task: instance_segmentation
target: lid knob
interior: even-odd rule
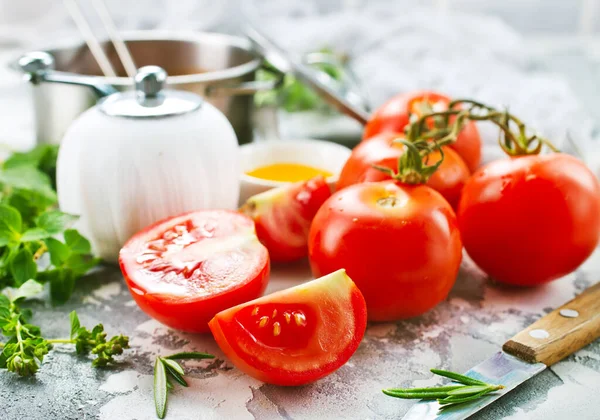
[[[23,56],[18,60],[18,64],[22,71],[29,74],[35,74],[49,70],[54,69],[54,59],[52,55],[46,52],[37,51],[29,53]]]
[[[167,73],[162,67],[150,65],[152,66],[146,66],[139,68],[134,78],[136,90],[141,93],[146,97],[152,98],[158,96],[159,92],[163,90],[167,79]]]

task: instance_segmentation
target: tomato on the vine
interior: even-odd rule
[[[356,146],[341,172],[336,187],[337,191],[355,183],[382,181],[391,178],[390,174],[377,168],[386,168],[395,172],[398,167],[398,160],[404,152],[405,146],[394,141],[404,136],[396,133],[389,132],[380,134],[371,139]],[[460,156],[451,148],[443,146],[444,159],[440,166],[429,179],[426,184],[442,194],[451,205],[456,208],[463,186],[470,175],[470,171]],[[433,164],[441,159],[441,153],[437,150],[433,150],[424,161],[429,164]]]
[[[308,252],[308,234],[313,217],[325,200],[331,196],[331,191],[323,176],[318,176],[310,180],[296,183],[272,189],[250,197],[240,210],[242,212],[254,220],[258,238],[267,248],[272,262],[286,262],[296,260],[306,256]]]
[[[369,321],[385,321],[413,317],[424,313],[445,299],[455,281],[462,256],[462,246],[455,214],[448,202],[437,192],[424,185],[409,186],[389,181],[356,184],[336,192],[323,205],[313,220],[309,238],[309,259],[314,275],[319,277],[344,267],[364,295],[367,305]]]
[[[396,95],[374,112],[364,130],[363,139],[367,140],[381,133],[390,132],[403,133],[405,128],[411,121],[411,116],[420,117],[432,111],[446,111],[451,99],[444,95],[429,91],[418,91]],[[469,121],[463,127],[455,143],[450,146],[461,156],[472,173],[479,165],[481,160],[481,139],[475,123]]]
[[[219,313],[210,322],[210,328],[219,346],[236,367],[251,376],[267,383],[290,386],[310,383],[331,373],[344,364],[357,349],[365,332],[367,315],[364,298],[356,286],[342,269],[325,277],[242,304]]]
[[[208,332],[208,321],[218,312],[262,295],[267,285],[269,274],[269,257],[266,249],[257,239],[252,220],[238,212],[223,210],[208,210],[194,212],[162,220],[134,235],[121,249],[119,257],[120,267],[133,298],[144,312],[166,325],[175,329],[192,332]]]
[[[597,246],[600,235],[600,185],[593,173],[580,161],[572,156],[557,154],[525,156],[495,161],[479,169],[465,185],[459,206],[458,215],[461,233],[466,250],[475,263],[493,278],[501,282],[517,285],[530,286],[541,284],[568,274],[584,262]]]

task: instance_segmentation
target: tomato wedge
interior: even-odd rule
[[[219,313],[210,322],[209,326],[219,346],[236,367],[251,376],[265,382],[278,385],[292,386],[310,383],[331,373],[343,365],[357,349],[366,329],[366,304],[361,292],[342,269],[319,279],[254,300]]]
[[[308,255],[308,236],[312,220],[320,207],[332,194],[323,176],[318,176],[310,180],[275,188],[249,198],[240,210],[255,221],[258,238],[267,248],[272,262],[286,262],[299,259]]]
[[[160,221],[133,236],[120,251],[119,263],[127,284],[134,299],[143,311],[167,326],[189,332],[207,332],[210,319],[220,311],[262,295],[267,285],[269,274],[269,257],[266,248],[258,241],[252,220],[237,212],[225,210],[213,210],[193,212]]]

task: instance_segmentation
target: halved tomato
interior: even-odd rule
[[[166,325],[176,329],[191,332],[207,332],[210,319],[220,311],[261,296],[267,285],[269,274],[269,257],[266,248],[258,241],[252,220],[237,212],[225,210],[209,210],[189,213],[160,221],[133,236],[120,251],[119,259],[120,267],[133,298],[144,312]]]
[[[366,304],[361,292],[342,269],[319,279],[257,299],[224,311],[216,315],[209,325],[219,346],[236,367],[251,376],[265,382],[278,385],[292,386],[310,383],[331,373],[343,365],[357,349],[366,329]]]
[[[272,262],[284,262],[296,260],[306,256],[308,252],[308,234],[312,220],[322,204],[331,196],[331,192],[322,175],[313,179],[272,189],[260,194],[250,197],[240,210],[255,221],[258,238],[268,249]]]

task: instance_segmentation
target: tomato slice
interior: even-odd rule
[[[120,251],[119,263],[127,284],[134,299],[143,311],[164,324],[176,329],[192,332],[207,332],[210,319],[220,311],[261,296],[267,285],[269,274],[269,258],[267,250],[257,239],[252,220],[237,212],[225,210],[212,210],[189,213],[160,221],[133,236]]]
[[[241,211],[255,221],[258,238],[268,249],[272,262],[286,262],[299,259],[308,255],[308,236],[311,222],[321,205],[331,196],[331,192],[323,176],[318,176],[310,180],[275,188],[249,198],[247,202],[242,206]]]
[[[366,304],[361,292],[342,269],[319,279],[257,299],[224,311],[216,315],[209,325],[219,346],[237,368],[262,381],[273,384],[291,386],[309,383],[328,375],[344,364],[357,349],[366,329]]]

